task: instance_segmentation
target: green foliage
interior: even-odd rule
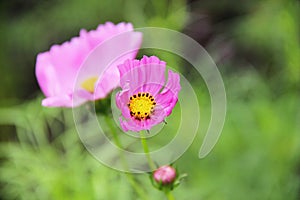
[[[69,143],[70,147],[65,146],[67,151],[62,152],[52,146],[41,147],[38,151],[34,150],[31,146],[26,147],[22,147],[14,145],[5,145],[1,148],[5,148],[2,152],[7,160],[1,169],[1,179],[4,185],[2,193],[5,194],[7,199],[12,199],[16,197],[19,199],[106,199],[109,197],[115,199],[130,199],[130,197],[134,197],[133,192],[125,178],[125,176],[121,176],[113,170],[105,167],[101,165],[89,155],[81,149],[78,141],[69,142],[75,135],[70,133],[66,138],[60,138],[61,142]]]
[[[18,121],[10,121],[9,116],[18,113],[13,109],[0,110],[0,123],[11,123],[17,126],[19,143],[2,143],[0,151],[3,162],[0,169],[1,170],[0,179],[2,186],[1,193],[8,199],[104,199],[134,199],[136,195],[128,183],[125,175],[102,165],[91,156],[83,147],[77,135],[72,118],[71,110],[65,110],[44,108],[40,106],[40,98],[38,101],[32,102],[22,106],[23,110],[19,109]]]
[[[291,84],[299,83],[300,79],[300,41],[299,37],[300,33],[299,16],[300,11],[299,2],[293,0],[289,1],[275,0],[277,1],[264,1],[260,2],[259,6],[248,15],[245,17],[239,19],[239,25],[236,31],[239,37],[238,41],[250,51],[263,57],[265,62],[263,68],[270,68],[277,77],[288,84],[293,83]]]
[[[181,194],[178,190],[174,193],[177,198],[196,199],[201,196],[204,199],[290,199],[299,199],[298,193],[300,185],[299,173],[300,153],[299,122],[300,116],[299,100],[300,96],[293,93],[287,93],[281,96],[274,98],[270,94],[269,86],[257,74],[252,71],[247,71],[226,79],[228,106],[226,122],[220,139],[211,154],[207,157],[201,160],[195,161],[202,139],[197,139],[192,146],[176,164],[184,168],[189,175],[188,181],[180,191],[186,191]]]

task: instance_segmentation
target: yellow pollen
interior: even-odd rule
[[[128,105],[127,105],[130,111],[130,115],[134,118],[138,120],[145,120],[150,119],[150,117],[153,112],[154,106],[155,108],[156,103],[153,96],[150,94],[146,92],[140,93],[140,92],[137,94],[135,94],[131,96],[129,101]]]
[[[92,77],[87,79],[81,84],[81,86],[82,88],[90,92],[91,93],[93,93],[94,92],[95,84],[98,79],[97,77]]]

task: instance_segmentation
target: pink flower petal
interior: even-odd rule
[[[172,183],[176,178],[176,171],[173,167],[169,166],[165,165],[167,166],[162,166],[154,171],[153,176],[154,179],[157,183],[168,184]]]
[[[102,41],[107,40],[116,35],[125,32],[131,31],[134,29],[133,28],[132,24],[128,23],[120,22],[122,23],[116,24],[116,25],[111,22],[107,22],[104,24],[100,24],[97,28],[96,30],[92,30],[88,32],[84,29],[80,30],[80,37],[85,38],[87,42],[87,43],[90,47],[92,49],[99,45],[99,41]]]
[[[59,96],[49,97],[45,98],[42,102],[42,105],[48,107],[74,107],[78,106],[82,104],[88,100],[93,100],[93,95],[90,93],[84,90],[79,90],[75,92],[77,93],[73,93],[69,95],[65,95]]]
[[[130,113],[130,112],[127,105],[128,103],[129,96],[128,95],[128,91],[123,91],[116,94],[116,102],[117,106],[121,111],[123,116],[128,119],[131,118]]]
[[[86,100],[77,98],[77,101],[72,102],[72,100],[70,96],[64,95],[66,96],[59,96],[44,98],[46,99],[42,100],[42,105],[48,107],[75,107],[82,104],[82,103]]]
[[[129,97],[128,93],[129,94],[127,90],[123,90],[119,92],[116,95],[116,103],[118,108],[120,109],[124,106],[126,106],[129,101]]]
[[[137,132],[143,130],[141,126],[140,126],[137,124],[141,122],[136,121],[138,122],[131,121],[133,120],[127,120],[129,121],[123,120],[121,117],[120,119],[120,124],[123,130],[126,131],[126,132],[130,130],[133,131]]]
[[[168,72],[168,81],[163,91],[159,94],[156,97],[157,104],[161,105],[165,111],[166,112],[166,116],[168,116],[171,114],[172,110],[176,104],[178,100],[178,92],[179,92],[181,88],[180,83],[180,78],[178,74],[173,72],[170,69]]]
[[[139,91],[144,92],[149,92],[153,95],[156,95],[165,83],[165,72],[166,62],[160,61],[157,57],[153,56],[149,57],[145,56],[140,61],[136,60],[132,61],[128,60],[124,62],[124,64],[118,66],[120,73],[121,79],[120,84],[123,89],[129,87],[131,95]],[[135,80],[130,82],[130,87],[128,83],[131,80]]]
[[[103,74],[98,81],[96,85],[95,95],[95,99],[103,98],[105,94],[105,96],[120,84],[120,77],[119,72],[117,66],[119,63],[123,63],[125,60],[129,60],[135,57],[139,48],[141,44],[142,39],[142,35],[139,33],[132,33],[128,34],[123,34],[119,36],[108,42],[107,48],[104,48],[104,52],[100,55],[93,56],[99,64],[99,58],[103,58],[104,61],[107,57],[111,61],[112,59],[116,59],[111,63],[109,63],[106,70]],[[117,49],[114,47],[118,47]],[[104,66],[107,64],[103,64]]]
[[[69,96],[65,95],[66,96],[60,96],[52,97],[44,98],[46,99],[42,100],[42,104],[43,106],[52,107],[71,107],[72,105],[72,101],[71,101]]]
[[[57,75],[56,77],[56,72],[54,67],[49,60],[49,53],[42,53],[37,56],[36,67],[36,73],[37,79],[42,90],[46,97],[50,96],[54,96],[56,94],[62,94],[64,93],[61,88],[61,83]]]
[[[170,70],[168,72],[168,81],[165,85],[165,70],[166,64],[164,61],[160,61],[157,57],[153,56],[149,57],[145,56],[140,61],[136,60],[131,61],[127,60],[121,65],[118,66],[121,78],[120,83],[123,90],[116,95],[116,104],[121,111],[124,118],[120,118],[121,126],[125,132],[129,130],[133,131],[150,130],[153,126],[162,122],[166,117],[170,115],[178,99],[178,93],[181,89],[180,84],[180,76]],[[148,117],[135,119],[136,118],[130,116],[130,109],[127,105],[132,95],[139,93],[147,92],[154,97],[156,103],[153,112]],[[165,86],[163,91],[159,93],[164,84]],[[137,98],[144,98],[141,95]]]
[[[68,41],[60,45],[53,45],[50,49],[50,51],[38,54],[36,62],[36,74],[38,82],[43,92],[47,98],[43,103],[44,106],[54,106],[71,107],[76,106],[87,101],[106,97],[110,91],[119,85],[119,73],[117,68],[117,64],[127,59],[133,59],[136,55],[139,47],[140,47],[142,38],[140,33],[133,32],[133,26],[129,23],[120,23],[116,25],[108,21],[105,25],[99,25],[97,29],[88,32],[85,30],[80,30],[80,37],[75,37]],[[129,46],[133,51],[123,55],[108,66],[101,64],[103,63],[101,59],[94,59],[92,68],[81,74],[82,81],[77,84],[77,79],[76,78],[82,65],[89,54],[97,47],[113,37],[126,32],[128,32],[125,39],[123,38],[122,42],[116,42],[107,49],[103,50],[102,57],[109,57],[109,54],[115,50],[126,50]],[[72,98],[76,97],[77,90],[82,90],[81,83],[93,77],[97,77],[101,74],[95,72],[103,71],[105,67],[108,67],[101,79],[100,78],[95,86],[96,89],[92,99],[90,95],[85,95],[77,100]],[[72,104],[72,100],[76,102],[76,104]]]

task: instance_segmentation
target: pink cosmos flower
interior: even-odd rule
[[[60,45],[53,45],[48,52],[38,53],[36,63],[36,76],[41,89],[46,97],[42,102],[42,106],[57,107],[75,107],[87,101],[93,101],[98,99],[105,98],[110,91],[118,86],[120,77],[117,65],[128,59],[134,59],[141,44],[142,36],[140,32],[133,32],[133,28],[132,24],[123,22],[115,25],[109,21],[103,25],[99,25],[97,29],[88,32],[84,29],[79,32],[79,37],[75,37],[68,41]],[[110,39],[126,32],[127,35],[120,39],[105,46],[105,49],[98,51],[98,55],[94,55],[92,59],[89,63],[92,63],[92,67],[80,74],[80,80],[77,79],[80,70],[88,55],[96,49]],[[103,59],[108,57],[120,49],[131,49],[132,51],[121,56],[109,65],[103,63]]]
[[[153,176],[154,179],[157,183],[168,184],[172,183],[175,180],[176,176],[176,171],[173,167],[169,166],[162,166],[154,171]]]
[[[117,107],[121,110],[123,117],[120,117],[120,125],[125,132],[129,130],[133,131],[150,130],[152,126],[161,123],[166,117],[170,115],[178,99],[178,93],[181,88],[179,75],[168,69],[168,80],[165,84],[165,73],[166,63],[155,56],[149,57],[145,56],[140,60],[127,60],[122,64],[118,66],[121,78],[120,83],[122,90],[116,94],[116,101]]]

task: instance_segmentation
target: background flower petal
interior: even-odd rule
[[[88,32],[83,29],[80,32],[79,37],[75,37],[70,40],[60,45],[54,45],[46,52],[38,54],[36,64],[36,74],[38,82],[42,90],[46,97],[58,97],[56,99],[62,97],[71,96],[77,90],[83,89],[81,85],[85,81],[91,78],[99,76],[104,71],[102,68],[107,69],[107,70],[95,85],[96,91],[93,99],[86,99],[86,101],[93,100],[106,97],[109,92],[119,85],[119,73],[117,68],[117,64],[122,62],[126,59],[134,59],[141,44],[142,38],[141,33],[132,32],[133,28],[132,24],[123,22],[116,25],[110,22],[108,22],[103,25],[99,25],[97,29]],[[118,58],[108,66],[103,64],[103,61],[99,58],[92,61],[93,65],[91,69],[84,71],[80,76],[82,80],[79,80],[78,84],[76,83],[79,70],[86,59],[95,48],[115,36],[126,32],[130,32],[130,34],[124,34],[127,36],[123,40],[113,43],[110,47],[105,49],[102,51],[103,57],[109,57],[109,54],[114,51],[122,51],[130,49],[132,51]],[[56,105],[63,105],[69,108],[71,104],[67,103],[57,103]],[[43,105],[55,105],[50,103],[45,103]],[[62,102],[66,101],[66,98],[62,98]],[[44,102],[51,102],[55,100],[48,100]]]

